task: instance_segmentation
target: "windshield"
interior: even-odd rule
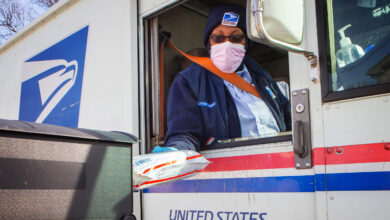
[[[328,15],[330,51],[331,69],[330,86],[333,92],[375,85],[379,84],[390,83],[390,0],[327,0]]]

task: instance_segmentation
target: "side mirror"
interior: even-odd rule
[[[304,0],[250,0],[247,4],[247,15],[249,35],[252,40],[261,42],[262,43],[266,43],[261,40],[279,41],[287,44],[291,44],[297,46],[302,42],[304,21]]]
[[[303,54],[311,63],[314,68],[317,64],[317,58],[313,52],[307,51],[299,47],[299,45],[302,41],[303,37],[304,17],[304,0],[247,0],[247,24],[248,36],[251,40],[288,51]]]

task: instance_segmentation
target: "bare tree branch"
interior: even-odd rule
[[[24,13],[24,9],[18,4],[19,3],[14,1],[0,0],[0,27],[3,27],[12,32],[15,33],[21,29],[24,25],[24,18],[25,20]]]
[[[42,9],[46,9],[50,7],[60,0],[0,0],[0,44],[4,43],[8,39],[23,28],[23,27],[31,22],[35,17],[40,14],[35,10],[41,11]]]

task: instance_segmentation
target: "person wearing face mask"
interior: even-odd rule
[[[178,74],[170,88],[167,105],[167,130],[164,147],[156,146],[152,152],[160,152],[181,149],[194,150],[198,151],[204,146],[212,144],[215,140],[262,135],[266,135],[291,130],[290,102],[282,93],[275,82],[268,73],[253,60],[245,55],[250,43],[246,35],[246,23],[245,8],[238,5],[218,5],[210,10],[207,22],[204,31],[204,43],[210,54],[210,59],[217,68],[223,72],[233,74],[237,74],[255,87],[261,96],[261,99],[240,89],[205,69],[197,64],[193,64]]]

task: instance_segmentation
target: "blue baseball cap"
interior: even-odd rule
[[[204,29],[204,44],[206,48],[209,48],[209,37],[215,27],[221,24],[223,25],[237,27],[241,29],[246,36],[246,12],[245,8],[239,5],[233,4],[222,4],[217,6],[216,6],[211,9],[208,14],[208,19],[206,25]],[[250,39],[246,38],[246,48]]]

